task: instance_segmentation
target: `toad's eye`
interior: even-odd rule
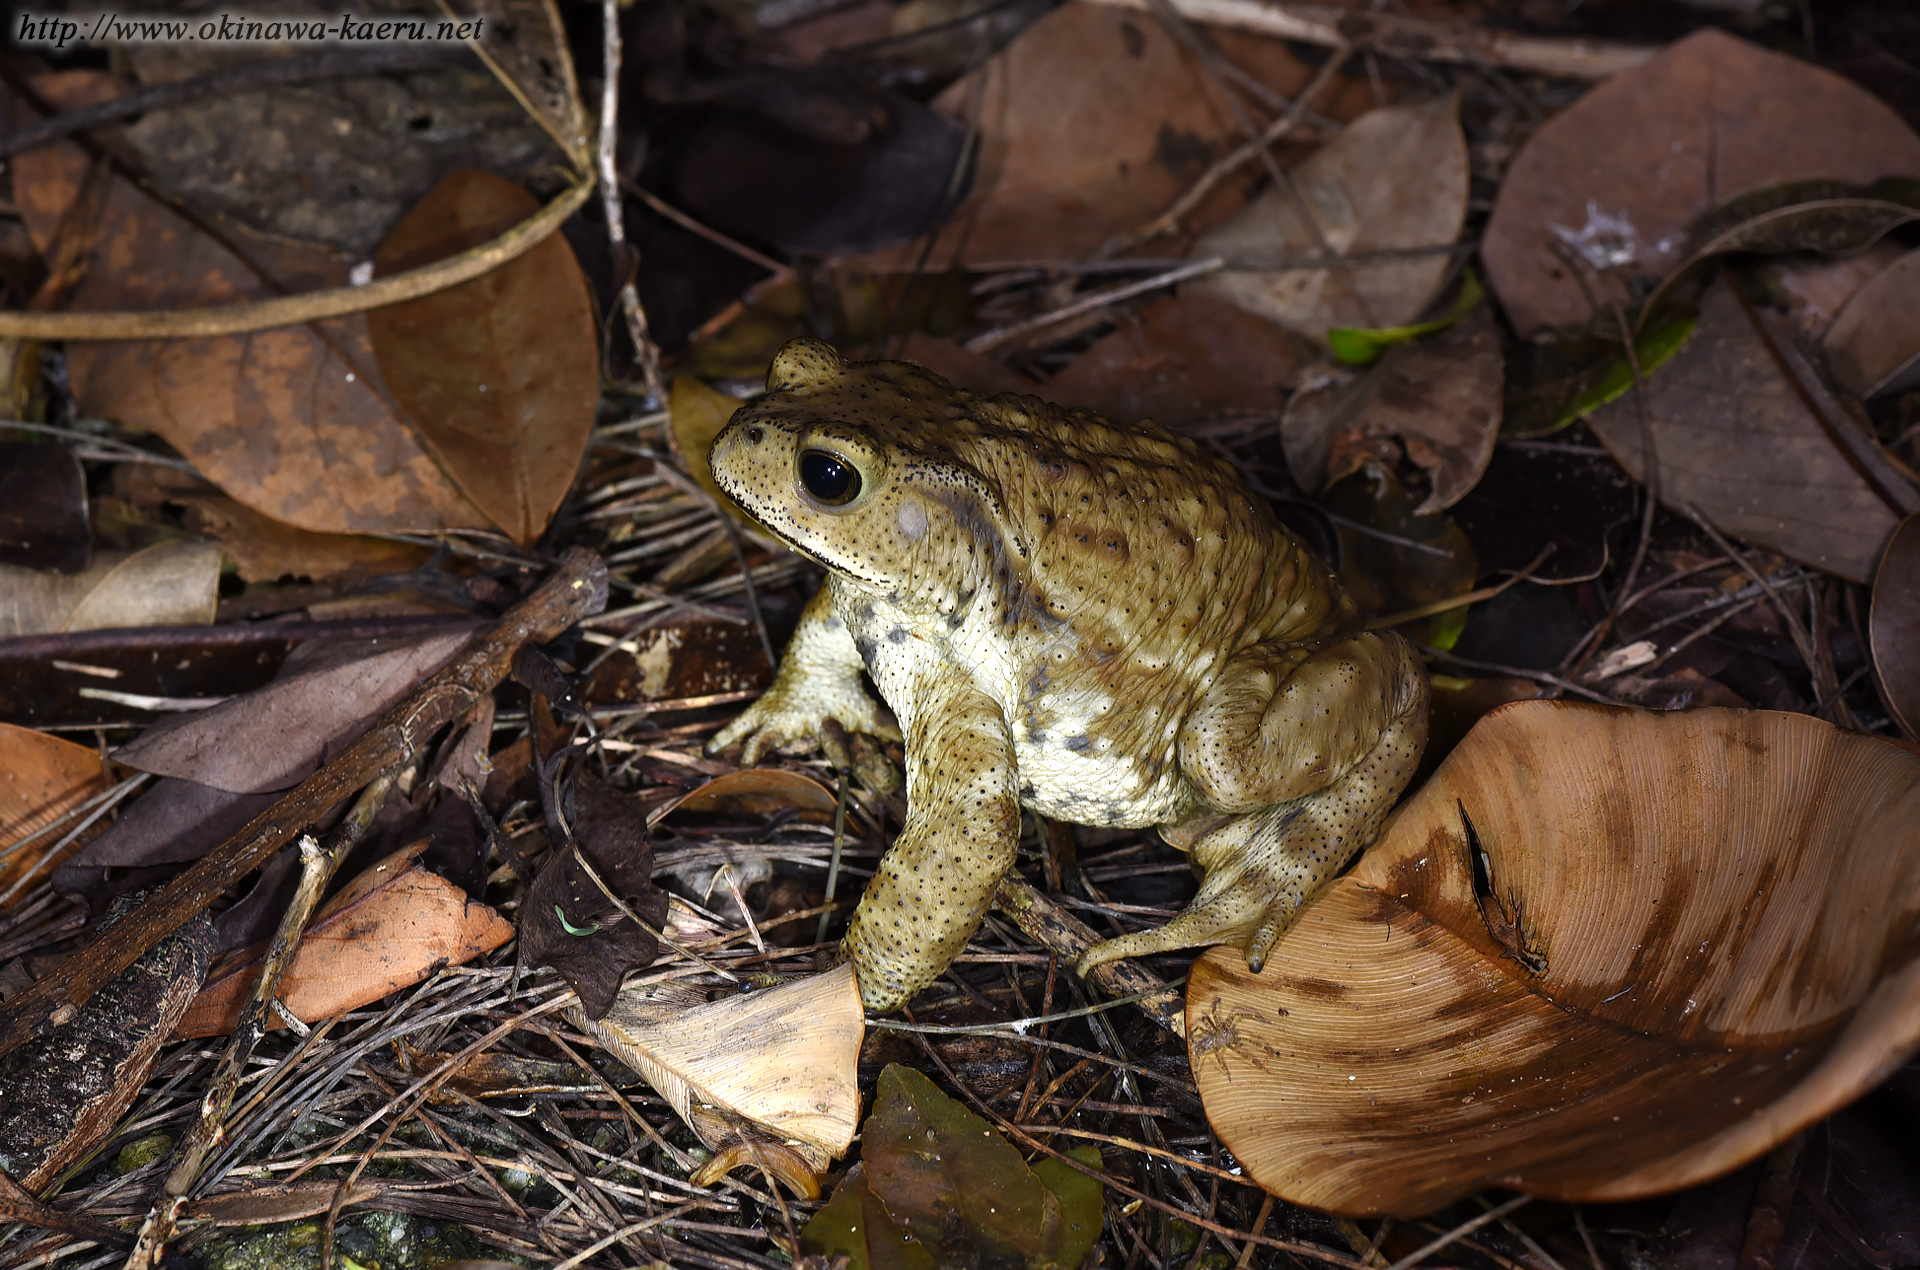
[[[800,479],[807,491],[822,502],[832,506],[846,505],[860,493],[862,479],[853,467],[831,454],[818,450],[806,450],[799,455],[798,468]]]

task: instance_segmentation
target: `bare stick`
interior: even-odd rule
[[[618,249],[626,245],[621,189],[615,159],[619,104],[619,82],[622,53],[619,0],[603,0],[603,93],[597,156],[608,237],[618,258],[624,254]],[[624,282],[619,298],[626,326],[645,385],[657,403],[666,404],[661,377],[658,349],[651,338],[649,327],[632,276]],[[638,269],[637,251],[628,257]]]
[[[594,184],[583,178],[533,216],[494,239],[440,261],[364,284],[309,292],[234,305],[160,311],[42,312],[0,311],[0,338],[55,340],[117,340],[208,337],[237,334],[340,317],[423,297],[477,278],[522,255],[547,238],[586,201]]]
[[[1363,13],[1337,7],[1276,0],[1170,0],[1176,11],[1191,21],[1333,47],[1349,44],[1409,59],[1498,66],[1570,79],[1599,80],[1641,65],[1659,53],[1660,47],[1578,38],[1537,37],[1458,23],[1419,20],[1381,12]],[[1150,10],[1149,0],[1095,0],[1115,7]]]
[[[184,924],[338,802],[379,776],[412,761],[438,729],[460,716],[506,676],[514,653],[527,644],[545,642],[604,605],[607,592],[605,564],[591,551],[577,547],[564,555],[547,581],[469,643],[460,656],[392,710],[372,730],[117,923],[106,938],[96,940],[0,1008],[0,1055],[70,1019],[85,1001],[139,957]]]
[[[162,1251],[172,1237],[188,1195],[214,1149],[226,1141],[224,1120],[255,1048],[268,1029],[284,975],[291,966],[307,924],[334,872],[365,836],[394,783],[395,772],[378,775],[361,794],[324,853],[311,835],[303,835],[299,843],[302,871],[294,896],[281,920],[244,1013],[201,1100],[198,1118],[173,1152],[173,1166],[141,1226],[135,1247],[125,1263],[125,1270],[148,1270],[159,1262]]]
[[[994,904],[1025,934],[1068,960],[1100,941],[1100,936],[1077,918],[1017,876],[1010,875],[1000,881]],[[1160,1026],[1182,1037],[1186,1031],[1182,992],[1168,985],[1150,970],[1134,961],[1120,960],[1097,967],[1087,976],[1107,991],[1122,996],[1156,993],[1139,1001],[1140,1008]]]

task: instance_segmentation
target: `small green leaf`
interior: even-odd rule
[[[1338,360],[1348,365],[1365,365],[1377,360],[1388,347],[1438,332],[1456,323],[1473,310],[1485,296],[1475,272],[1468,268],[1464,275],[1459,295],[1445,316],[1429,322],[1381,328],[1338,327],[1327,330],[1328,344]]]
[[[562,907],[557,904],[552,907],[555,914],[565,932],[571,936],[580,937],[590,936],[598,932],[601,928],[601,923],[596,923],[588,928],[577,927],[569,921]]]
[[[1632,366],[1624,355],[1610,364],[1600,377],[1562,407],[1549,431],[1556,431],[1589,414],[1621,396],[1633,386],[1634,378]],[[1641,375],[1646,378],[1668,361],[1685,345],[1697,326],[1697,316],[1682,315],[1663,323],[1639,338],[1635,345]]]

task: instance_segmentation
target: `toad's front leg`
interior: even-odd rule
[[[908,815],[904,829],[883,857],[858,906],[842,946],[852,958],[864,1006],[875,1013],[896,1009],[942,974],[983,920],[999,882],[1015,861],[1021,824],[1011,730],[1000,707],[953,667],[940,663],[914,683],[906,741]]]
[[[716,753],[744,740],[743,766],[753,766],[769,748],[784,753],[804,752],[822,744],[822,724],[832,719],[850,732],[860,732],[896,741],[900,733],[884,719],[878,704],[862,685],[863,662],[848,628],[836,611],[830,585],[823,585],[804,610],[783,657],[773,686],[707,744],[708,753]],[[845,766],[844,755],[829,755],[837,766]]]

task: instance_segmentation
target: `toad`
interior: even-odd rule
[[[849,363],[827,343],[792,340],[771,363],[766,396],[740,409],[711,446],[716,483],[767,531],[827,568],[827,581],[804,610],[771,688],[710,743],[715,752],[745,741],[742,763],[818,745],[824,723],[905,743],[908,817],[858,904],[844,942],[868,1009],[894,1010],[935,979],[964,948],[1016,858],[1022,810],[1093,826],[1156,827],[1201,873],[1195,898],[1164,926],[1095,944],[1076,963],[1081,974],[1106,961],[1210,944],[1236,944],[1256,972],[1303,903],[1374,837],[1415,768],[1426,736],[1428,687],[1421,661],[1398,634],[1367,631],[1344,588],[1229,467],[1192,441],[1148,421],[1127,425],[1025,396],[978,397],[906,362]],[[862,683],[863,671],[890,707],[897,729]]]

